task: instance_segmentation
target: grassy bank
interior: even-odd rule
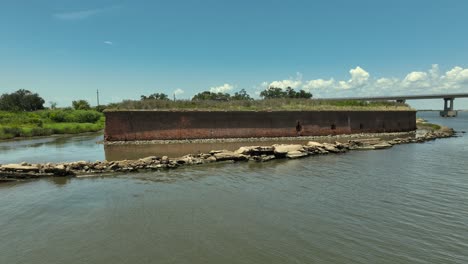
[[[418,130],[419,129],[423,129],[431,131],[436,131],[441,129],[442,127],[439,125],[427,122],[427,120],[421,118],[417,118],[416,122]]]
[[[132,110],[137,109],[148,110],[152,109],[157,110],[200,110],[225,111],[282,111],[305,110],[357,110],[361,111],[380,110],[407,110],[411,109],[408,105],[400,103],[384,101],[378,102],[370,102],[349,100],[341,101],[328,101],[309,99],[295,99],[285,98],[283,99],[249,100],[215,101],[205,100],[201,101],[181,100],[174,101],[166,100],[126,100],[120,103],[112,104],[107,107],[108,110]]]
[[[0,139],[8,139],[20,137],[45,136],[55,134],[74,134],[86,132],[95,132],[104,129],[104,114],[91,110],[40,110],[42,111],[28,112],[10,112],[0,111]]]

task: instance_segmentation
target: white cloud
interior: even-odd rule
[[[218,92],[225,93],[226,93],[233,89],[234,87],[233,85],[225,83],[224,85],[213,87],[210,88],[210,91],[214,93],[220,93]]]
[[[52,17],[56,19],[63,20],[72,21],[79,20],[83,20],[97,15],[111,10],[120,8],[122,6],[110,6],[110,7],[91,9],[74,11],[62,12],[53,14]]]
[[[98,14],[104,11],[104,9],[88,9],[90,10],[75,11],[59,13],[53,14],[53,17],[57,19],[64,20],[82,20]]]
[[[457,84],[467,84],[468,82],[468,69],[464,69],[458,66],[457,66],[452,69],[446,72],[446,74],[443,78],[449,82]]]
[[[104,41],[104,44],[111,45],[115,44],[111,41]]]
[[[442,92],[467,92],[468,88],[468,68],[463,68],[457,65],[444,73],[441,72],[438,64],[434,64],[426,71],[411,71],[402,78],[388,77],[372,78],[371,74],[362,68],[358,66],[349,70],[350,78],[347,80],[338,80],[334,78],[325,79],[320,78],[302,82],[300,78],[270,82],[269,87],[273,86],[283,88],[290,87],[314,92],[313,93],[315,98],[326,97],[342,97],[365,96],[377,96],[407,94],[428,94]]]
[[[397,78],[380,78],[375,81],[375,86],[378,88],[387,89],[392,87],[396,85],[399,81]]]
[[[403,87],[416,88],[427,88],[431,86],[430,78],[429,77],[428,73],[424,72],[411,72],[406,76],[402,82]]]
[[[285,89],[289,87],[294,88],[292,89],[299,88],[302,84],[302,74],[298,72],[295,78],[292,78],[292,77],[288,79],[276,81],[269,83],[268,88],[272,88],[270,87]]]
[[[280,81],[274,81],[269,84],[269,87],[273,87],[278,88],[285,89],[288,87],[295,88],[299,87],[302,83],[301,81],[289,80],[282,80]]]
[[[332,78],[328,80],[321,79],[311,80],[306,82],[303,87],[305,91],[306,90],[309,91],[315,89],[325,89],[331,87],[333,87],[335,83],[335,80]]]
[[[404,81],[410,83],[420,82],[423,81],[427,81],[428,77],[427,73],[423,72],[411,72],[405,77]]]
[[[178,95],[180,95],[184,93],[184,90],[183,90],[179,88],[175,90],[174,89],[173,94],[177,96]]]
[[[366,84],[370,76],[370,74],[359,66],[358,65],[355,69],[351,69],[349,72],[351,75],[351,79],[347,82],[349,83],[351,87],[358,87]]]
[[[438,64],[433,64],[431,69],[429,70],[429,74],[432,79],[435,80],[439,78],[440,77],[440,73],[439,66]]]

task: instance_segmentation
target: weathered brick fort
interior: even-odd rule
[[[106,111],[105,140],[110,141],[159,140],[219,138],[280,137],[309,136],[378,132],[408,132],[416,129],[416,111],[159,111],[137,110],[125,110],[123,111]]]

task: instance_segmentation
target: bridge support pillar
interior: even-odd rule
[[[457,115],[457,111],[454,110],[454,98],[444,98],[444,110],[440,112],[440,116],[445,117],[456,117]]]

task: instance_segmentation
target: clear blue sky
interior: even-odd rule
[[[159,92],[171,94],[177,91],[177,98],[189,98],[199,91],[208,90],[234,92],[243,88],[253,95],[270,85],[285,86],[309,90],[317,97],[400,94],[468,92],[468,0],[398,0],[257,1],[180,1],[44,0],[40,1],[2,0],[0,4],[0,94],[26,88],[39,93],[47,102],[54,101],[61,106],[70,105],[72,100],[85,98],[95,105],[95,90],[100,89],[102,104]],[[443,104],[437,101],[435,107]]]

